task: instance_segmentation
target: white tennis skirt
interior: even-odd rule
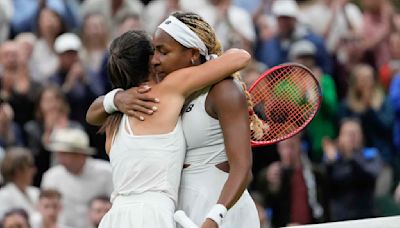
[[[229,174],[222,171],[213,165],[199,166],[197,167],[192,165],[183,170],[180,188],[178,204],[178,209],[184,210],[188,216],[196,224],[200,227],[204,221],[206,216],[211,209],[218,201],[220,194]],[[221,224],[220,228],[260,228],[258,213],[255,204],[247,190],[246,190],[236,204],[229,210],[225,218]]]
[[[175,210],[175,206],[173,200],[162,193],[152,192],[147,192],[140,194],[134,194],[127,196],[117,196],[114,201],[112,207],[102,219],[99,228],[176,228],[175,223],[173,219],[173,215]]]

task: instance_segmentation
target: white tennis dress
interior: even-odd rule
[[[228,160],[227,159],[222,131],[219,121],[209,116],[205,109],[205,101],[208,93],[204,93],[190,103],[187,107],[182,117],[183,128],[187,145],[185,164],[191,164],[188,168],[183,169],[178,202],[178,209],[184,210],[194,223],[200,226],[205,219],[206,215],[217,202],[223,187],[227,179],[229,174],[218,169],[215,165]],[[220,227],[225,228],[260,228],[257,210],[254,202],[246,190],[238,201],[228,212]]]
[[[113,142],[110,153],[110,162],[112,167],[114,191],[111,198],[112,203],[112,207],[108,213],[104,216],[100,224],[99,228],[171,228],[175,227],[175,223],[173,219],[177,200],[182,167],[186,148],[186,146],[181,124],[180,117],[174,130],[167,134],[151,135],[144,135],[138,136],[133,134],[129,124],[128,118],[124,115]],[[129,134],[124,126],[130,130]]]

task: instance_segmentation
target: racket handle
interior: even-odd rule
[[[174,216],[174,220],[178,223],[184,228],[198,228],[198,226],[188,217],[184,211],[180,210],[179,210],[175,212]]]

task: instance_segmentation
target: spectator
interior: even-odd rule
[[[326,46],[330,53],[336,53],[340,44],[342,39],[355,34],[359,34],[361,32],[362,22],[362,13],[358,6],[352,3],[348,0],[318,0],[313,4],[302,11],[301,19],[305,24],[310,25],[312,30],[325,39],[326,43]]]
[[[259,175],[259,187],[266,198],[266,207],[271,208],[272,212],[271,224],[275,227],[285,226],[291,223],[306,224],[324,220],[324,210],[320,203],[322,199],[322,193],[321,176],[314,171],[302,148],[300,135],[296,135],[291,138],[281,142],[278,145],[278,151],[280,155],[280,161],[273,163],[263,170],[261,175]]]
[[[119,23],[118,25],[117,32],[116,36],[119,36],[131,30],[144,30],[143,23],[139,15],[135,14],[129,14],[131,15],[126,15]]]
[[[60,15],[54,10],[50,8],[43,8],[38,12],[37,23],[37,34],[38,40],[35,45],[32,55],[32,62],[36,67],[34,71],[33,79],[39,82],[44,83],[57,69],[59,63],[56,54],[53,49],[56,38],[60,35],[66,31],[65,23]]]
[[[375,77],[373,68],[370,66],[365,64],[361,64],[354,67],[349,82],[348,95],[346,99],[342,101],[339,107],[338,114],[339,121],[345,117],[355,117],[360,119],[365,139],[366,146],[377,148],[380,153],[382,158],[389,164],[391,163],[393,156],[392,131],[394,120],[394,113],[390,102],[386,97],[384,93],[379,86]]]
[[[81,31],[81,37],[83,46],[80,51],[80,58],[85,68],[89,71],[93,78],[93,82],[99,81],[102,82],[98,77],[98,73],[100,70],[103,56],[107,50],[107,47],[109,40],[110,33],[105,20],[104,16],[98,13],[92,13],[94,14],[89,14],[84,18]],[[104,85],[100,85],[98,89],[99,89],[98,94],[105,94]]]
[[[60,193],[56,190],[41,190],[39,197],[38,203],[37,204],[38,212],[33,215],[31,219],[32,228],[66,228],[59,225],[59,215],[62,210],[62,197]]]
[[[140,1],[136,0],[85,0],[82,5],[82,13],[83,17],[94,12],[101,13],[109,24],[108,25],[111,29],[111,37],[115,37],[116,31],[117,26],[118,28],[118,23],[121,19],[127,15],[134,14],[141,15],[143,9],[143,5]]]
[[[182,10],[180,0],[153,0],[146,6],[144,12],[143,17],[146,30],[149,34],[153,34],[156,30],[158,25],[172,13],[176,11],[178,11]]]
[[[35,114],[35,119],[25,124],[24,129],[26,133],[28,147],[30,147],[35,158],[36,167],[38,168],[38,175],[35,176],[34,183],[35,186],[40,186],[43,173],[50,167],[53,162],[52,157],[46,147],[50,140],[50,136],[54,129],[59,128],[73,127],[76,128],[83,128],[78,122],[72,121],[69,118],[70,108],[63,93],[59,87],[52,85],[46,85],[41,91],[36,101]]]
[[[97,196],[93,198],[90,202],[89,207],[89,216],[90,224],[91,224],[90,228],[97,228],[99,225],[104,215],[110,210],[111,206],[110,197],[108,196],[102,195],[104,196]]]
[[[380,82],[386,90],[387,92],[389,89],[389,87],[392,80],[399,72],[400,74],[400,32],[395,32],[390,35],[389,45],[390,53],[390,60],[379,68],[379,80]]]
[[[14,113],[11,107],[8,103],[2,102],[0,100],[0,147],[3,150],[9,147],[14,146],[22,146],[23,142],[21,132],[17,125],[13,122]],[[1,162],[1,158],[0,159]]]
[[[111,168],[108,162],[90,158],[89,156],[94,154],[94,150],[89,147],[89,140],[87,134],[83,131],[79,129],[67,128],[54,130],[50,139],[49,150],[56,153],[59,164],[51,168],[44,174],[41,185],[42,189],[54,189],[59,191],[63,197],[63,204],[64,208],[61,214],[60,223],[65,226],[70,226],[76,228],[86,228],[90,227],[88,217],[89,203],[91,199],[98,195],[110,195],[112,191],[112,183]]]
[[[374,216],[374,199],[375,181],[382,168],[382,162],[378,151],[374,148],[369,148],[364,146],[364,140],[360,122],[356,119],[344,119],[341,124],[336,144],[328,139],[325,139],[323,144],[325,156],[325,161],[327,169],[327,176],[329,185],[330,195],[329,206],[330,204],[330,217],[332,221],[339,221],[353,219],[369,218]]]
[[[30,150],[20,147],[14,147],[7,149],[6,154],[1,164],[1,173],[4,178],[6,185],[0,189],[0,221],[7,211],[12,209],[21,208],[25,210],[31,216],[36,210],[35,206],[39,195],[39,190],[35,187],[31,186],[36,169],[34,165],[34,161]]]
[[[55,74],[49,78],[50,81],[60,86],[65,94],[68,102],[71,108],[71,119],[75,120],[84,125],[86,124],[85,118],[86,112],[90,104],[98,94],[96,92],[102,91],[102,85],[99,85],[99,81],[89,77],[83,66],[82,62],[80,61],[78,53],[81,48],[81,41],[77,35],[70,33],[65,33],[57,38],[55,43],[54,48],[58,56],[59,67]]]
[[[209,0],[207,4],[203,7],[194,10],[200,15],[207,21],[210,23],[216,32],[217,36],[220,40],[224,50],[226,50],[233,47],[242,48],[252,53],[252,46],[256,39],[254,27],[251,16],[248,12],[243,9],[232,4],[231,0]]]
[[[35,71],[36,69],[33,62],[32,58],[33,50],[36,44],[37,39],[35,35],[32,33],[19,33],[14,39],[19,46],[20,48],[22,61],[23,63],[28,65],[28,69],[29,73],[30,76],[35,75],[36,75]]]
[[[362,43],[361,50],[364,51],[364,54],[367,60],[375,69],[379,69],[382,65],[388,63],[390,58],[389,43],[389,36],[392,28],[393,18],[393,7],[389,0],[383,0],[379,1],[373,0],[363,0],[364,12],[363,24],[362,31]]]
[[[30,75],[28,62],[26,58],[26,54],[23,46],[19,46],[19,43],[15,41],[7,41],[0,46],[0,62],[4,68],[3,76],[0,80],[2,85],[1,92],[1,97],[5,100],[9,102],[15,112],[14,120],[18,124],[20,128],[29,120],[33,118],[34,98],[37,95],[40,85],[32,80]]]
[[[320,109],[314,118],[306,128],[306,133],[311,144],[311,153],[309,154],[312,161],[320,163],[323,155],[321,142],[324,137],[328,137],[332,138],[336,135],[334,122],[338,104],[335,85],[331,76],[322,72],[320,68],[316,64],[316,48],[314,44],[307,40],[301,40],[294,43],[291,47],[289,53],[289,60],[292,62],[296,62],[304,65],[313,71],[321,87],[323,95]]]
[[[13,209],[11,210],[6,212],[6,213],[2,221],[1,226],[3,228],[17,228],[15,227],[22,228],[31,228],[29,221],[29,216],[27,212],[25,210],[21,209]]]
[[[256,56],[258,60],[266,64],[270,67],[272,67],[288,61],[288,53],[291,45],[297,40],[304,39],[311,41],[316,47],[317,64],[321,67],[322,71],[329,74],[332,72],[332,67],[330,57],[326,49],[323,39],[309,30],[298,22],[299,11],[297,3],[293,0],[280,0],[273,3],[272,8],[272,12],[277,18],[277,34],[271,39],[267,41],[260,41],[260,42],[256,51]]]

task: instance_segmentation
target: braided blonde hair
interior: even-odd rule
[[[209,54],[215,54],[219,56],[223,53],[221,43],[217,38],[213,29],[202,17],[197,14],[189,12],[176,12],[172,15],[188,26],[192,31],[196,33],[199,38],[203,41],[208,50]],[[250,120],[250,129],[254,132],[253,136],[257,139],[259,139],[263,136],[264,132],[268,128],[258,117],[253,110],[253,103],[250,95],[247,89],[246,85],[242,79],[239,72],[235,72],[232,76],[240,82],[242,89],[246,96],[247,104],[249,110]]]

